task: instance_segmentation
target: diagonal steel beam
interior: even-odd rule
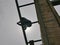
[[[18,2],[19,1],[15,0],[17,8],[17,10],[19,15],[20,21],[22,18],[19,7]],[[22,29],[25,41],[26,45],[28,45],[28,43],[25,31],[23,25],[22,26],[21,25]],[[21,23],[22,25],[22,22]]]

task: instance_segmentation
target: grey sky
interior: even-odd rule
[[[22,31],[21,27],[16,24],[19,20],[18,14],[15,2],[15,0],[0,0],[0,45],[25,45],[25,43]],[[37,19],[34,5],[29,5],[31,6],[24,7],[20,9],[21,11],[22,16],[27,18],[33,22],[38,20]],[[37,24],[33,24],[31,28],[28,30],[27,28],[26,32],[28,41],[33,39],[34,40],[41,39],[40,30],[39,29],[39,25]],[[33,2],[33,0],[19,0],[19,5],[22,5],[28,3]],[[54,7],[57,8],[58,13],[60,14],[60,8],[59,10],[60,7],[60,6],[58,7]],[[40,43],[35,43],[35,45],[38,45],[36,44],[40,45]]]

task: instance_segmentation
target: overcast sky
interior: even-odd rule
[[[19,26],[16,24],[19,20],[18,14],[15,2],[15,0],[0,0],[0,45],[25,45],[25,43],[22,31],[21,26]],[[21,12],[21,14],[24,18],[25,17],[33,22],[38,20],[37,19],[36,15],[37,17],[35,9],[35,5],[34,4],[32,5],[20,8]],[[33,24],[32,27],[28,28],[26,31],[26,33],[28,41],[31,40],[36,40],[41,39],[40,31],[39,24],[37,23],[35,24]],[[34,2],[33,0],[17,0],[19,1],[19,5],[21,5],[29,3]],[[59,10],[60,6],[55,6],[56,9],[59,14],[60,14],[60,8]],[[40,41],[39,43],[35,43],[35,45],[38,45],[36,44],[40,45]]]

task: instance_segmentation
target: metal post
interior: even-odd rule
[[[26,37],[26,34],[24,28],[23,28],[23,25],[22,25],[23,35],[24,35],[25,43],[26,43],[26,45],[28,45],[28,42],[27,42],[27,37]],[[14,1],[16,2],[17,10],[18,10],[19,18],[20,18],[20,21],[22,17],[21,17],[21,14],[19,9],[18,1],[17,0]],[[21,24],[22,24],[22,23]]]

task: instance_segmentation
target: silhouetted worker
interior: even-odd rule
[[[34,41],[32,40],[28,42],[31,44],[29,45],[34,45]]]
[[[27,27],[31,27],[32,23],[31,21],[23,17],[22,16],[21,21],[20,20],[17,24],[24,27],[23,28],[25,31]]]

